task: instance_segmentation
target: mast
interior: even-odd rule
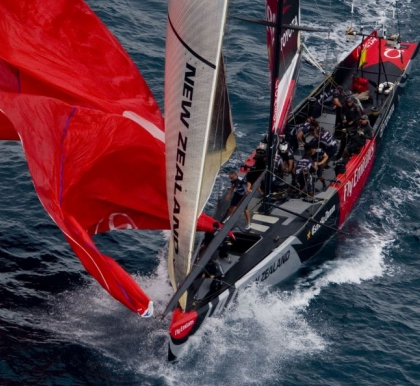
[[[265,181],[264,197],[262,206],[262,210],[264,213],[268,212],[270,208],[269,201],[269,197],[271,190],[273,166],[275,130],[276,130],[274,119],[276,91],[277,90],[276,81],[279,77],[280,59],[280,33],[282,24],[283,8],[283,0],[277,0],[277,8],[274,35],[274,50],[273,65],[271,73],[270,111],[268,132],[267,135],[268,139],[267,152],[267,165],[269,172],[266,174]]]

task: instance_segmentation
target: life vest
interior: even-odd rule
[[[328,148],[336,145],[336,141],[330,132],[326,131],[327,130],[322,130],[320,133],[320,142],[324,143],[324,145]]]
[[[234,192],[238,194],[239,195],[244,195],[246,191],[246,187],[247,183],[246,179],[242,178],[243,177],[237,176],[239,177],[235,180],[231,182],[231,184],[234,188]]]
[[[309,172],[313,171],[310,169],[314,166],[313,165],[312,161],[306,158],[302,158],[297,162],[296,169],[296,174],[300,174],[304,172]]]
[[[352,84],[352,88],[353,92],[357,92],[358,94],[368,91],[369,87],[368,88],[369,83],[368,79],[361,77],[355,77]]]
[[[291,131],[290,134],[294,136],[295,136],[301,131],[304,133],[302,134],[306,134],[309,132],[310,128],[310,124],[309,122],[305,122],[295,126]]]
[[[322,161],[323,158],[326,153],[325,152],[322,148],[317,148],[316,151],[311,157],[314,162],[318,162]]]

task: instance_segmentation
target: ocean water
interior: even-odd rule
[[[285,284],[273,289],[253,288],[243,293],[235,311],[213,319],[194,337],[182,360],[175,364],[166,363],[168,320],[142,320],[111,298],[87,275],[36,197],[20,143],[0,143],[0,385],[294,385],[420,385],[420,208],[420,130],[420,71],[417,57],[410,81],[385,133],[374,169],[362,195],[344,229],[349,235],[339,234],[307,265]],[[264,30],[233,19],[226,33],[226,51],[229,87],[239,151],[232,162],[234,168],[250,152],[266,129],[268,117],[268,81]],[[378,19],[392,26],[400,24],[403,40],[420,41],[420,10],[414,1],[398,1],[399,17],[392,19],[391,1],[379,0],[355,1],[353,20],[350,13],[351,1],[303,0],[302,19],[314,26],[331,25],[330,37],[320,33],[307,36],[304,43],[327,71],[348,48],[342,33],[350,23],[371,28]],[[119,39],[138,66],[162,108],[166,3],[158,0],[88,0],[89,4]],[[96,237],[101,249],[117,259],[155,300],[158,315],[170,295],[165,266],[166,232],[114,232]],[[263,1],[231,0],[231,13],[252,17],[263,17]],[[304,65],[301,71],[298,98],[307,94],[323,77],[315,68]]]

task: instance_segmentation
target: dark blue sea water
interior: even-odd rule
[[[112,299],[87,275],[36,197],[20,143],[0,143],[0,385],[349,385],[420,385],[420,211],[419,207],[420,191],[420,72],[417,59],[400,107],[389,122],[372,175],[345,228],[349,235],[339,235],[329,242],[317,257],[284,286],[272,290],[252,289],[243,294],[236,310],[208,323],[200,334],[193,338],[189,350],[178,364],[168,364],[166,360],[168,321],[142,320]],[[234,166],[252,149],[267,126],[268,106],[268,84],[264,30],[233,20],[226,33],[226,49],[230,95],[240,152]],[[162,107],[166,3],[158,0],[88,0],[90,5],[115,34],[137,64]],[[153,297],[159,314],[170,294],[165,267],[166,235],[160,232],[114,232],[97,238],[100,247],[119,261]],[[350,24],[350,1],[303,0],[302,18],[310,25],[319,26],[331,23],[332,32],[328,41],[319,33],[306,37],[306,43],[314,56],[329,70],[348,48],[343,37],[344,28]],[[390,0],[355,1],[354,23],[372,27],[378,18],[393,25]],[[420,40],[420,10],[416,1],[399,1],[399,23],[405,40]],[[255,0],[232,0],[232,12],[248,16],[263,17],[263,3]],[[298,95],[304,96],[322,77],[313,67],[303,66]]]

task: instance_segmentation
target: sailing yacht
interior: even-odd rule
[[[222,166],[228,162],[236,148],[223,53],[223,39],[228,12],[228,0],[169,0],[166,46],[165,82],[165,121],[151,91],[127,53],[83,0],[35,0],[30,8],[26,1],[3,0],[0,4],[2,19],[0,27],[0,140],[21,140],[35,188],[41,203],[62,232],[85,268],[111,296],[142,317],[153,316],[153,301],[117,262],[99,250],[92,238],[96,234],[117,229],[171,229],[168,253],[168,271],[174,294],[162,315],[172,315],[169,330],[169,360],[178,358],[190,337],[197,332],[207,318],[221,313],[234,301],[241,290],[255,284],[274,285],[285,280],[316,254],[331,237],[342,229],[368,178],[385,128],[400,100],[418,49],[418,43],[402,42],[398,33],[391,36],[378,29],[366,34],[353,28],[347,30],[347,39],[355,41],[355,47],[317,87],[293,109],[293,100],[303,53],[302,32],[314,30],[301,24],[299,0],[265,0],[265,19],[241,18],[258,25],[267,36],[270,107],[266,134],[262,142],[256,139],[255,149],[238,171],[241,177],[254,176],[248,192],[229,216],[227,192],[221,196],[215,210],[210,210],[208,203]],[[297,188],[291,175],[279,174],[276,161],[287,137],[310,116],[317,115],[318,124],[340,144],[343,140],[340,114],[321,97],[339,87],[348,90],[372,127],[373,136],[344,163],[331,156],[329,169],[324,170],[325,190],[320,181],[315,182],[314,193]],[[250,211],[251,230],[247,230],[243,212]],[[302,160],[302,151],[295,151],[296,161]],[[220,268],[211,274],[209,264]]]
[[[216,0],[209,2],[190,0],[171,0],[168,9],[165,79],[165,112],[167,191],[171,233],[168,257],[169,274],[175,293],[163,315],[173,312],[170,327],[169,360],[177,359],[190,336],[197,332],[207,318],[221,313],[233,302],[241,290],[252,284],[275,285],[289,277],[318,252],[332,236],[341,230],[362,191],[374,164],[376,150],[385,128],[397,105],[409,74],[412,61],[418,50],[418,43],[401,42],[399,36],[392,40],[376,29],[367,35],[353,29],[347,32],[358,43],[324,80],[292,111],[292,105],[302,54],[301,33],[312,29],[301,25],[299,0],[266,0],[266,19],[248,21],[265,26],[267,34],[270,106],[266,136],[240,168],[240,175],[246,178],[248,171],[254,171],[259,158],[264,157],[266,166],[231,216],[227,216],[228,202],[223,195],[212,215],[222,227],[218,229],[210,243],[203,245],[196,229],[197,218],[205,211],[216,178],[222,165],[227,162],[235,146],[222,50],[224,32],[228,9],[228,0]],[[351,98],[357,105],[361,116],[366,114],[374,134],[346,163],[330,158],[330,167],[324,170],[325,189],[317,180],[314,194],[296,188],[291,176],[278,175],[275,161],[281,144],[295,128],[314,114],[314,107],[318,103],[317,123],[339,144],[347,138],[342,132],[341,118],[333,106],[323,102],[321,96],[337,88],[348,91],[346,98]],[[210,285],[216,279],[206,273],[209,262],[218,263],[222,274],[219,285]],[[228,255],[220,250],[229,232],[234,232]],[[246,231],[243,212],[247,207],[251,214],[252,230]],[[304,154],[298,148],[294,156],[298,161]]]

